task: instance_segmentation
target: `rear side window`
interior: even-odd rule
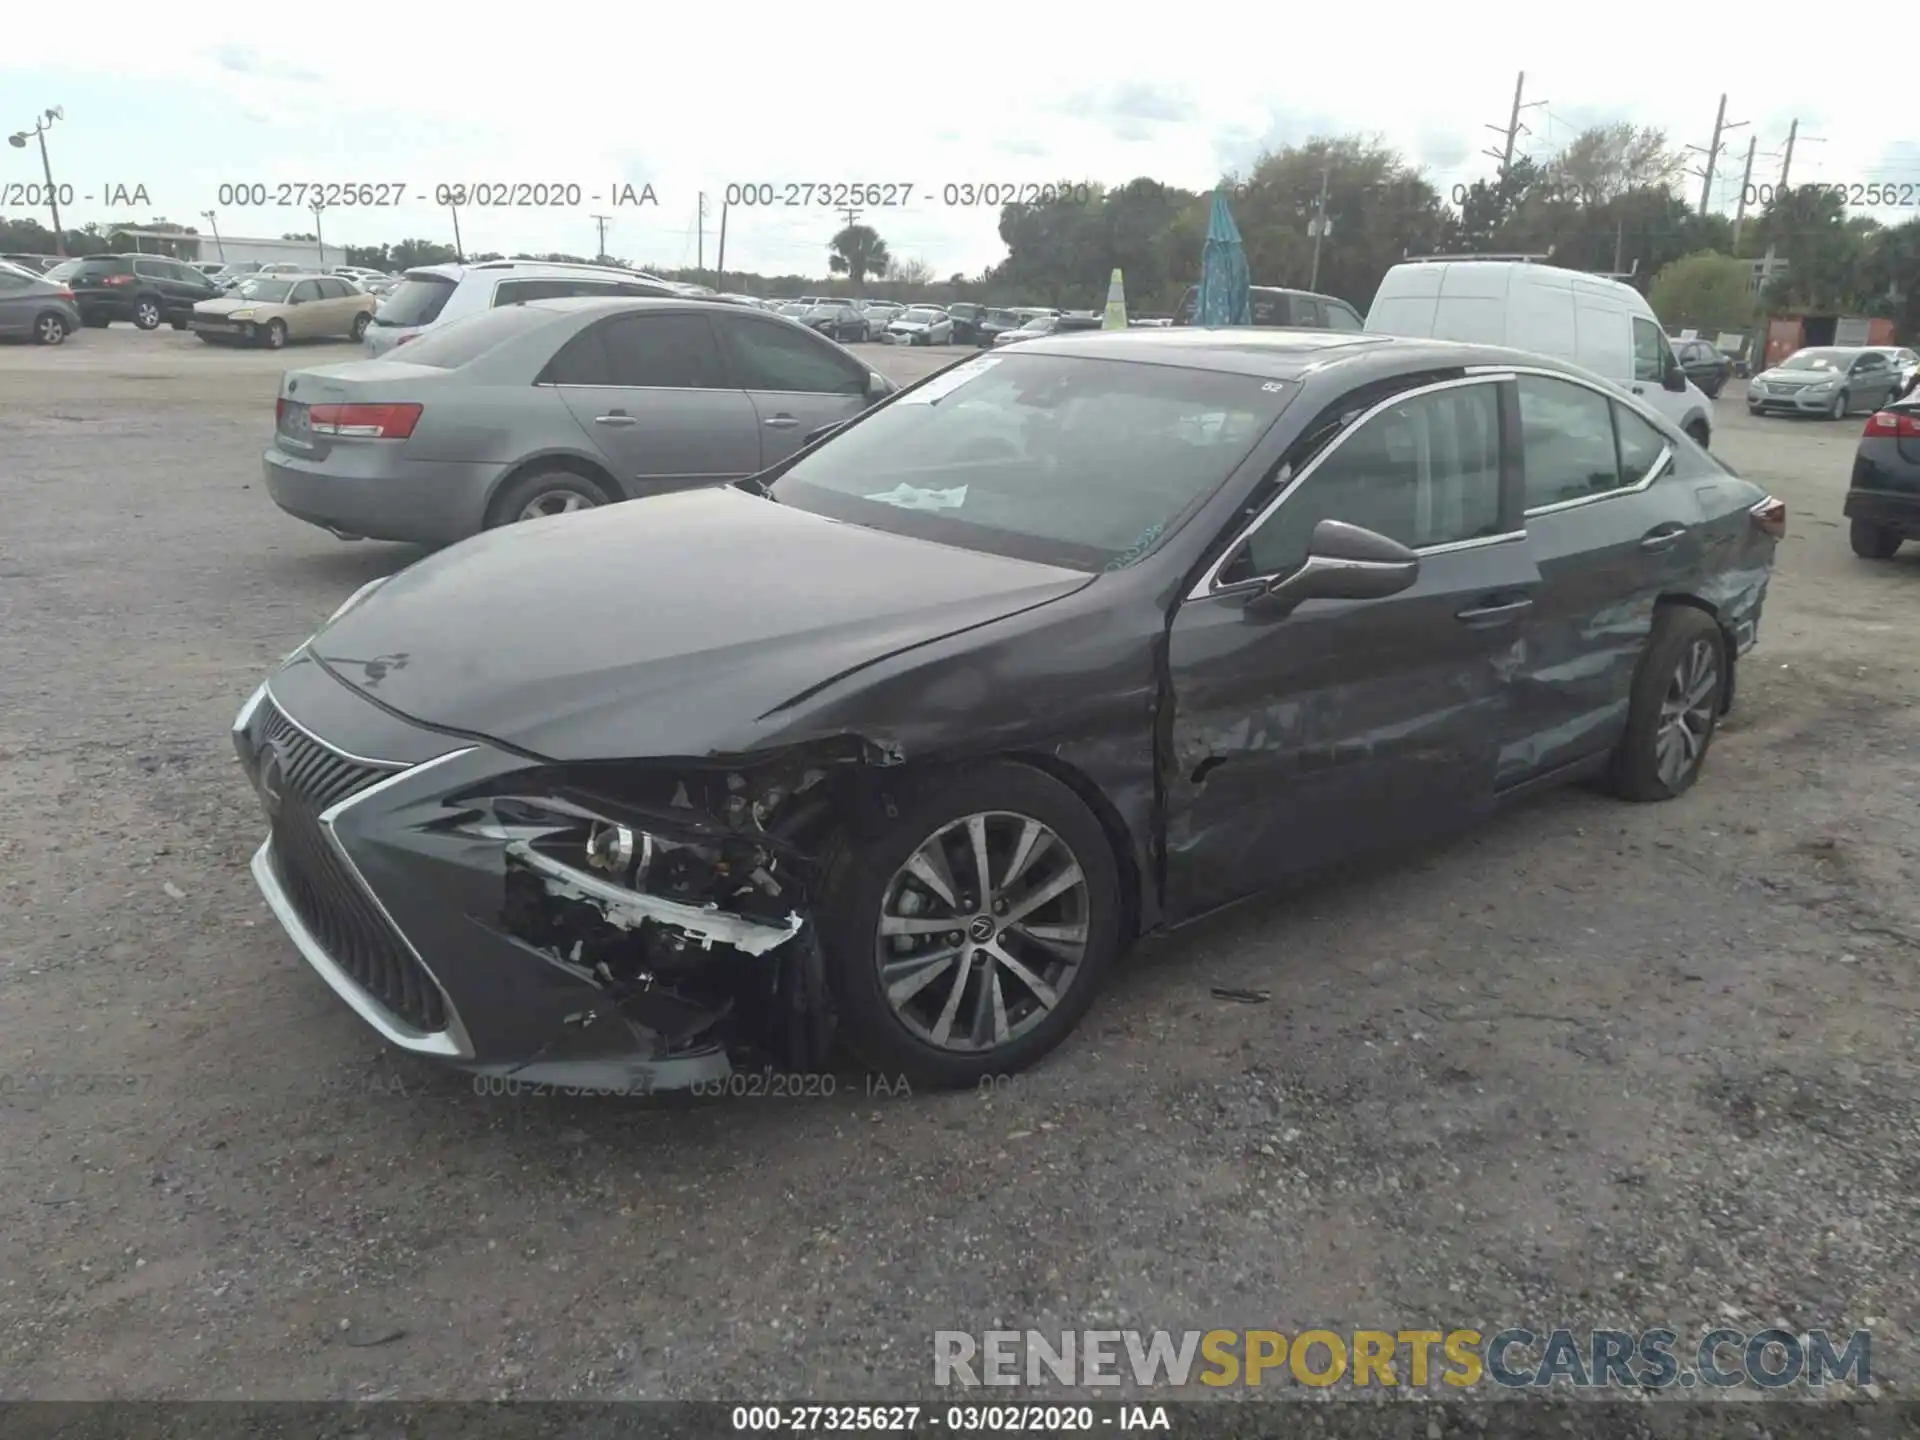
[[[486,311],[452,321],[413,341],[394,353],[394,357],[407,363],[450,369],[462,366],[514,338],[555,322],[556,318],[550,311],[526,309],[518,306]]]
[[[618,315],[599,324],[611,378],[607,383],[623,388],[717,389],[726,387],[724,366],[707,317],[702,314],[655,313]]]
[[[1298,326],[1312,328],[1324,328],[1326,321],[1325,309],[1318,298],[1301,295],[1291,296],[1292,323]]]
[[[715,317],[739,387],[750,390],[865,395],[867,382],[865,371],[846,360],[841,354],[800,327],[728,315]]]
[[[616,293],[608,282],[561,278],[534,278],[503,281],[494,289],[493,306],[500,307],[526,303],[530,301],[585,296],[602,296]]]
[[[1618,440],[1620,467],[1623,485],[1632,487],[1649,478],[1668,447],[1667,438],[1640,416],[1616,403],[1613,408]]]
[[[1530,510],[1611,492],[1621,486],[1610,400],[1592,389],[1566,381],[1523,374],[1517,380],[1526,482],[1526,506]]]
[[[407,327],[428,325],[440,316],[456,287],[455,282],[443,277],[422,277],[408,276],[387,296],[376,317],[382,325]]]
[[[1347,306],[1336,301],[1328,300],[1325,304],[1327,327],[1337,331],[1358,332],[1363,329],[1363,324],[1357,313]]]

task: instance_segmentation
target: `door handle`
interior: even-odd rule
[[[615,410],[609,413],[595,417],[595,423],[610,426],[630,426],[637,423],[636,419],[621,410]]]
[[[1457,620],[1471,627],[1478,628],[1494,626],[1517,618],[1531,607],[1533,602],[1529,597],[1507,601],[1473,607],[1457,612]]]
[[[1676,524],[1659,527],[1649,533],[1639,542],[1641,549],[1651,552],[1662,551],[1672,547],[1686,534],[1685,527]]]
[[[782,414],[767,418],[764,423],[769,427],[786,429],[796,427],[800,422],[796,417]]]

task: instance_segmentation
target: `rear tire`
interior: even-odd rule
[[[158,300],[150,297],[141,297],[135,301],[133,320],[137,328],[143,331],[150,331],[158,328],[163,318],[162,306]]]
[[[1855,554],[1862,558],[1879,561],[1892,558],[1902,543],[1902,535],[1888,527],[1864,519],[1853,519],[1850,525],[1850,545]]]
[[[62,344],[67,336],[68,328],[65,318],[57,312],[47,311],[36,317],[33,327],[32,338],[37,345],[55,346]]]
[[[525,475],[503,487],[489,506],[484,526],[491,529],[524,520],[613,504],[613,499],[602,486],[586,477],[571,471],[551,470]]]
[[[1715,618],[1689,605],[1671,605],[1660,610],[1632,686],[1627,727],[1613,755],[1604,787],[1622,800],[1649,802],[1673,799],[1691,787],[1702,770],[1724,700],[1729,676],[1725,636]]]
[[[356,342],[362,341],[370,325],[371,315],[366,312],[362,312],[355,316],[351,329],[351,339]]]
[[[842,838],[831,864],[818,914],[825,961],[845,1047],[873,1070],[933,1088],[959,1088],[1024,1069],[1058,1046],[1085,1015],[1123,943],[1120,878],[1111,843],[1098,819],[1067,785],[1027,765],[997,760],[929,779],[897,793],[890,811]],[[929,846],[941,853],[955,904],[948,906],[924,879]],[[989,895],[981,895],[971,841],[975,818],[988,851]],[[882,921],[934,929],[882,938]],[[1064,887],[1032,909],[1024,926],[1010,917],[1058,884]],[[1028,832],[1050,837],[1021,860],[1019,839]],[[1054,1002],[1046,1006],[1018,970],[1038,979]],[[902,983],[925,982],[901,995]],[[1049,931],[1046,943],[1027,931]],[[929,957],[916,969],[916,950]]]

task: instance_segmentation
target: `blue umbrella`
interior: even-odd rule
[[[1250,273],[1241,236],[1222,193],[1217,190],[1213,195],[1210,221],[1204,248],[1200,283],[1193,323],[1199,326],[1251,325]]]

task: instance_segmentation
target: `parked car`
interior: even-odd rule
[[[206,343],[245,343],[280,349],[292,340],[339,338],[363,340],[380,300],[359,289],[348,277],[330,274],[298,275],[264,274],[250,278],[231,293],[195,305],[190,328]]]
[[[400,282],[394,277],[380,277],[363,282],[361,287],[367,294],[383,298],[391,293]]]
[[[1057,314],[1054,310],[1032,307],[990,308],[975,327],[976,343],[983,348],[994,346],[1001,334],[1019,329],[1035,318]]]
[[[117,320],[130,321],[143,330],[155,329],[165,320],[181,331],[187,328],[195,305],[219,293],[209,279],[187,263],[167,257],[138,254],[85,256],[67,279],[84,325],[104,327]]]
[[[658,277],[617,267],[548,262],[503,260],[463,264],[429,265],[408,270],[377,311],[365,339],[367,354],[378,357],[414,339],[433,326],[502,306],[568,296],[674,297],[675,289]]]
[[[304,264],[291,262],[269,262],[258,266],[255,273],[272,275],[279,274],[309,274],[312,268]]]
[[[402,355],[289,371],[281,387],[274,440],[264,459],[268,493],[285,511],[342,536],[443,544],[514,521],[751,475],[790,456],[816,432],[848,419],[896,387],[848,352],[777,317],[711,301],[574,297],[502,307],[446,325],[411,343]]]
[[[993,337],[993,344],[997,347],[1034,339],[1053,333],[1064,317],[1056,314],[1033,315],[1016,329],[998,331]]]
[[[42,278],[51,281],[64,284],[69,282],[81,263],[79,258],[64,260],[44,272]]]
[[[1454,259],[1404,262],[1387,270],[1363,323],[1367,333],[1502,344],[1582,365],[1647,403],[1705,447],[1712,441],[1712,401],[1686,378],[1655,312],[1637,290],[1619,281],[1555,266],[1522,261]]]
[[[640,1093],[714,1081],[744,1048],[811,1072],[832,1035],[870,1066],[919,1084],[966,1086],[1034,1063],[1076,1027],[1119,954],[1139,937],[1358,854],[1454,831],[1547,784],[1593,777],[1630,801],[1665,801],[1695,784],[1758,627],[1785,510],[1652,411],[1577,367],[1510,349],[1332,334],[1121,331],[1034,342],[942,370],[753,479],[510,528],[432,556],[358,592],[242,705],[231,733],[269,819],[252,871],[271,909],[320,976],[390,1044],[487,1074]],[[504,388],[521,394],[550,327],[672,313],[577,300],[467,322],[503,330]],[[709,305],[710,324],[755,319]]]
[[[224,293],[229,292],[248,279],[263,272],[260,262],[230,262],[218,266],[208,274],[217,289]]]
[[[870,301],[859,306],[867,322],[866,340],[881,340],[885,337],[888,325],[908,307],[889,301]]]
[[[1904,396],[1920,376],[1920,355],[1913,348],[1886,346],[1882,347],[1865,347],[1886,355],[1895,372],[1895,397]]]
[[[1716,399],[1733,373],[1733,361],[1711,342],[1700,338],[1670,340],[1675,357],[1686,376],[1708,399]]]
[[[1337,297],[1306,291],[1264,286],[1251,286],[1251,325],[1261,328],[1300,328],[1357,331],[1364,327],[1358,311]],[[1171,323],[1184,326],[1192,324],[1197,310],[1198,286],[1188,286]]]
[[[0,263],[0,338],[27,339],[43,345],[59,345],[82,324],[73,291],[63,282],[50,280],[43,274],[9,263]]]
[[[1809,347],[1794,352],[1778,365],[1755,376],[1746,387],[1749,414],[1780,412],[1820,415],[1837,420],[1858,409],[1874,410],[1898,395],[1898,372],[1883,350],[1854,347]]]
[[[926,306],[914,306],[901,311],[886,327],[886,338],[889,343],[899,345],[945,345],[951,342],[953,326],[950,316],[943,310]]]
[[[794,318],[807,327],[838,342],[864,341],[867,337],[867,322],[863,314],[852,302],[840,300],[824,300],[809,304]]]
[[[1890,560],[1905,540],[1920,540],[1920,396],[1890,402],[1870,416],[1858,445],[1842,515],[1850,522],[1850,546],[1863,559]]]
[[[985,305],[973,302],[956,302],[946,307],[953,324],[952,342],[956,344],[974,345],[978,343],[978,325],[988,311]]]
[[[12,264],[33,274],[42,274],[61,262],[61,257],[29,252],[16,252],[0,255],[0,259]]]

